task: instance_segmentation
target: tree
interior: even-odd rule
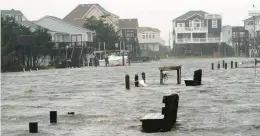
[[[86,23],[84,23],[83,27],[96,32],[96,35],[94,39],[95,42],[99,42],[103,45],[104,41],[105,42],[107,51],[108,50],[115,50],[115,44],[118,43],[119,39],[119,32],[116,32],[113,26],[113,25],[104,22],[106,21],[104,19],[108,16],[101,16],[98,21],[94,16],[90,17],[91,18],[86,19]],[[103,49],[103,46],[101,46],[101,49]]]
[[[42,55],[46,55],[51,49],[52,45],[50,42],[52,37],[48,34],[48,30],[44,29],[40,29],[35,31],[36,32],[31,32],[30,29],[22,25],[21,25],[15,21],[15,18],[6,16],[8,17],[1,17],[1,36],[2,41],[1,48],[1,67],[3,71],[16,71],[20,69],[21,69],[23,63],[19,62],[18,60],[18,63],[13,63],[13,59],[17,57],[19,61],[19,56],[17,52],[17,39],[19,35],[32,35],[37,37],[37,41],[36,45],[31,45],[31,48],[33,48],[32,52],[35,63],[36,62],[38,53]],[[32,55],[30,54],[26,54],[27,58],[30,58],[28,57]]]
[[[54,44],[51,42],[52,38],[50,34],[48,33],[48,29],[42,28],[38,28],[37,30],[32,33],[32,35],[36,36],[37,37],[37,41],[35,46],[34,46],[35,51],[33,55],[33,60],[36,60],[32,63],[34,63],[34,66],[38,67],[43,61],[45,57],[51,53],[52,52],[52,48]],[[42,61],[40,63],[38,60],[40,57]],[[35,62],[37,61],[38,63]]]

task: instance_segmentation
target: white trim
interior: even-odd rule
[[[59,20],[54,17],[46,15],[46,16],[43,17],[36,21],[33,22],[37,24],[37,22],[41,22],[40,21],[45,19],[48,18],[52,19],[67,25],[75,28],[79,30],[89,32],[93,32],[93,31],[86,29],[82,27],[80,27],[67,23],[64,21]]]
[[[210,27],[214,28],[218,28],[218,20],[216,19],[212,19],[212,26]],[[214,21],[215,24],[213,24]]]
[[[198,15],[202,17],[204,18],[206,17],[203,17],[204,16],[197,14],[199,13],[196,13],[190,16],[185,19],[176,19],[173,21],[180,20],[186,20],[194,16],[194,15]]]
[[[83,15],[81,19],[85,19],[83,18],[90,12],[94,5],[92,5],[90,9]]]
[[[206,18],[202,16],[197,13],[196,13],[192,15],[191,16],[186,18],[187,19],[182,19],[185,20],[186,20],[196,15],[198,15],[202,17],[202,18]]]
[[[158,33],[158,31],[154,31],[156,30],[149,28],[145,28],[147,29],[143,29],[142,31],[139,31],[140,33],[145,31],[150,30],[156,33]],[[160,34],[160,31],[159,32]]]
[[[84,19],[84,18],[92,9],[94,7],[103,15],[105,15],[99,8],[94,5],[92,5],[92,7],[83,15],[82,19]],[[116,24],[107,17],[106,18],[107,20],[117,28],[119,28]]]

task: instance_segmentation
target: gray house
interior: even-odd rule
[[[16,18],[15,19],[15,20],[20,22],[24,21],[28,21],[28,20],[20,10],[16,10],[13,9],[9,10],[1,10],[1,17],[6,17],[7,16]]]
[[[222,18],[220,15],[216,14],[210,14],[206,12],[198,10],[199,11],[189,11],[180,16],[176,18],[172,21],[173,33],[173,45],[175,52],[178,55],[214,55],[216,52],[217,54],[215,55],[219,55],[219,50],[218,46],[222,41],[222,34],[221,30],[222,26]]]
[[[120,19],[119,22],[120,31],[122,38],[121,38],[124,44],[125,44],[125,48],[131,52],[133,53],[131,55],[134,57],[138,55],[136,54],[140,51],[139,47],[138,36],[138,27],[139,29],[138,19],[134,18],[135,19]]]

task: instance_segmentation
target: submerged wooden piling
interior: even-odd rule
[[[125,86],[128,91],[130,88],[130,79],[129,75],[125,75]]]
[[[231,69],[233,69],[233,61],[231,61]]]
[[[235,68],[239,67],[238,66],[238,63],[236,61],[235,63]]]
[[[225,67],[225,61],[223,59],[222,63],[224,69]]]
[[[211,63],[211,67],[213,71],[214,69],[214,63]]]
[[[138,74],[135,74],[135,78],[134,79],[135,83],[135,87],[138,87],[139,85],[139,83]]]
[[[32,133],[38,133],[38,122],[29,122],[29,132]]]
[[[217,68],[220,69],[220,63],[218,62]]]
[[[57,111],[50,111],[50,123],[57,123]]]
[[[142,72],[142,75],[141,73],[142,77],[143,81],[144,79],[144,84],[146,81],[145,82],[146,79],[145,72]]]
[[[225,69],[227,69],[227,63],[225,63]]]

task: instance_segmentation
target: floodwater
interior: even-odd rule
[[[152,136],[156,135],[169,136],[189,136],[193,135],[200,136],[260,136],[260,69],[257,69],[257,77],[254,76],[254,69],[250,68],[244,68],[230,69],[230,64],[228,70],[211,70],[211,62],[216,62],[222,59],[174,59],[155,62],[134,64],[124,67],[91,67],[68,69],[45,70],[29,72],[7,73],[2,73],[2,98],[1,102],[2,106],[2,136],[28,136],[32,135],[43,136],[125,136]],[[145,133],[141,132],[141,123],[139,119],[146,114],[152,112],[160,112],[163,106],[162,99],[164,95],[168,95],[176,92],[180,96],[177,122],[176,126],[169,132],[163,133]],[[159,85],[159,73],[158,66],[168,66],[171,65],[182,65],[182,85],[176,85],[176,71],[169,72],[166,85]],[[185,87],[183,79],[192,79],[194,70],[202,69],[203,73],[202,81],[203,85],[198,87]],[[135,88],[133,82],[134,74],[138,73],[140,78],[140,73],[145,71],[148,87]],[[39,134],[29,134],[28,130],[29,122],[38,121],[39,129]],[[49,113],[52,109],[58,111],[58,123],[54,125],[49,124]],[[131,90],[125,90],[124,81],[125,74],[129,74],[131,81]],[[249,60],[240,58],[226,58],[227,61],[233,60],[236,61]],[[74,116],[66,114],[71,111],[75,112]]]

